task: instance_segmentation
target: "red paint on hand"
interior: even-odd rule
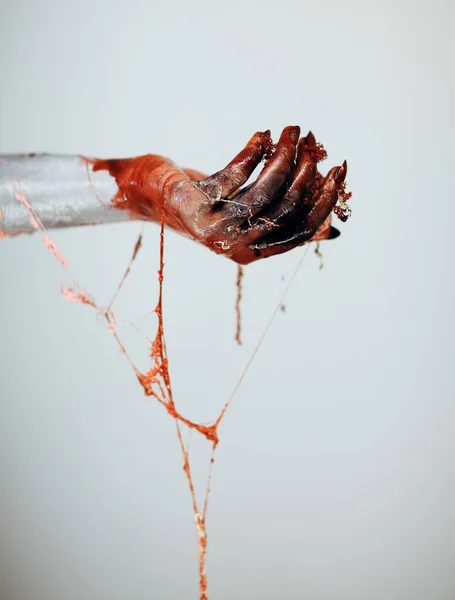
[[[159,222],[163,214],[167,226],[203,244],[218,254],[222,254],[241,264],[246,264],[265,257],[280,254],[308,242],[334,238],[340,233],[330,225],[332,211],[344,221],[350,215],[345,201],[351,196],[345,192],[346,161],[341,167],[331,169],[326,177],[318,172],[317,164],[327,156],[323,146],[317,143],[312,132],[300,139],[300,127],[284,128],[277,145],[272,142],[269,131],[256,133],[242,150],[224,169],[208,177],[196,170],[181,168],[169,159],[158,155],[147,155],[129,159],[87,160],[94,171],[106,170],[117,182],[118,192],[112,200],[115,208],[128,211],[134,219]],[[255,182],[243,188],[252,173],[263,159],[266,164]]]

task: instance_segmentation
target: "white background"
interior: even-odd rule
[[[454,4],[449,1],[191,2],[4,0],[1,5],[0,153],[43,151],[117,157],[160,152],[183,165],[211,172],[225,165],[256,129],[271,128],[275,139],[285,124],[301,124],[304,135],[310,128],[330,153],[324,169],[348,159],[353,215],[339,239],[324,244],[324,270],[310,249],[285,302],[221,429],[208,518],[209,599],[412,600],[450,600],[455,597],[454,355],[453,216]],[[53,238],[71,263],[70,273],[64,273],[37,236],[0,240],[0,599],[5,600],[165,600],[197,598],[197,550],[191,507],[173,422],[155,402],[144,397],[125,360],[91,309],[66,303],[59,292],[60,281],[74,278],[105,304],[128,261],[140,226],[135,223],[53,233]],[[214,418],[231,391],[301,255],[302,249],[246,268],[243,310],[245,343],[240,349],[233,343],[236,265],[170,232],[166,247],[165,324],[176,401],[184,414],[201,422]],[[146,243],[117,308],[131,319],[155,307],[159,228],[152,224],[146,229]],[[193,434],[192,447],[198,490],[204,490],[207,444]],[[147,348],[138,336],[126,332],[125,342],[145,369]]]

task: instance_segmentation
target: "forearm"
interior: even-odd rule
[[[111,201],[119,191],[115,178],[105,171],[94,172],[89,161],[77,155],[72,156],[40,154],[38,155],[8,155],[0,157],[0,229],[5,235],[32,232],[36,229],[32,215],[47,229],[124,221],[133,218],[128,212],[115,207]]]

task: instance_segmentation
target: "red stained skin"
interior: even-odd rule
[[[116,208],[129,211],[134,218],[143,220],[160,222],[164,202],[166,198],[165,192],[170,185],[177,184],[188,180],[196,172],[190,171],[188,174],[170,160],[158,155],[147,155],[128,159],[98,159],[91,161],[93,171],[106,170],[116,180],[119,191],[113,199],[113,203]],[[166,224],[174,229],[182,232],[186,230],[181,221],[173,211],[166,207]]]
[[[272,141],[269,130],[256,132],[242,149],[224,168],[209,176],[197,170],[182,168],[166,157],[152,154],[132,158],[116,159],[102,159],[79,157],[85,166],[89,187],[95,188],[91,175],[95,171],[106,171],[116,182],[115,194],[111,199],[112,208],[127,212],[130,220],[154,221],[159,224],[163,219],[166,226],[243,265],[271,256],[281,254],[308,242],[336,237],[340,233],[330,225],[330,215],[333,211],[343,222],[350,216],[350,209],[346,202],[350,197],[345,188],[346,162],[340,167],[333,167],[325,177],[317,169],[317,163],[326,158],[326,152],[311,132],[301,138],[299,126],[286,126],[276,144]],[[30,221],[35,229],[42,229],[31,208],[24,203],[30,215]],[[250,180],[256,168],[262,164],[262,169],[254,181]],[[2,230],[0,217],[0,238],[7,234]],[[34,154],[22,156],[32,158]]]
[[[132,219],[159,222],[163,219],[167,226],[201,243],[215,252],[242,264],[285,252],[300,244],[331,237],[330,216],[341,190],[346,172],[346,163],[341,167],[332,169],[325,179],[317,170],[316,164],[326,156],[325,150],[315,140],[311,132],[299,141],[300,127],[292,126],[284,129],[277,144],[272,143],[269,131],[257,132],[240,152],[224,169],[208,177],[195,169],[183,169],[166,157],[151,154],[127,159],[83,159],[95,171],[107,171],[116,181],[119,190],[111,201],[116,209],[129,211]],[[291,215],[296,206],[294,225],[305,224],[301,219],[308,219],[309,227],[307,236],[294,236],[292,219],[286,217],[287,212]],[[254,245],[277,227],[279,236],[283,231],[284,239],[272,244],[266,236],[262,246]],[[256,181],[244,188],[250,176],[262,160],[266,163]],[[341,207],[338,212],[346,214],[346,207]],[[276,223],[284,215],[286,219]]]

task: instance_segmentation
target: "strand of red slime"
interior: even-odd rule
[[[218,434],[218,427],[225,415],[268,332],[301,266],[308,250],[307,248],[298,263],[283,294],[269,320],[236,384],[230,397],[223,407],[218,417],[212,425],[208,426],[192,422],[177,411],[173,397],[164,333],[163,314],[164,248],[165,204],[162,209],[160,236],[160,258],[158,274],[159,286],[159,297],[155,310],[158,320],[156,336],[151,344],[150,353],[153,363],[150,369],[144,374],[135,365],[118,336],[115,326],[115,316],[111,308],[127,277],[142,245],[142,232],[137,240],[130,262],[117,287],[107,308],[99,307],[91,296],[76,284],[70,287],[62,283],[62,294],[66,300],[85,304],[94,308],[105,318],[109,330],[112,334],[120,350],[126,357],[144,390],[145,396],[152,396],[165,407],[169,415],[175,420],[177,435],[183,458],[183,469],[187,478],[191,496],[199,550],[199,600],[207,600],[207,580],[205,568],[207,546],[206,517],[212,478],[215,451],[219,441]],[[181,423],[199,432],[212,442],[212,449],[206,490],[202,513],[199,508],[188,454],[181,431]],[[67,267],[67,262],[48,235],[29,203],[24,193],[14,187],[15,198],[24,205],[29,214],[30,222],[37,231],[41,233],[45,244],[62,266]],[[155,384],[158,388],[159,392],[152,388]]]

